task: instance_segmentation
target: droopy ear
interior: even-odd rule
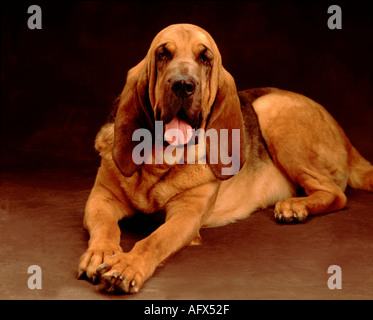
[[[114,126],[114,143],[112,153],[114,162],[122,174],[127,177],[131,176],[139,169],[140,165],[135,163],[132,157],[133,148],[140,142],[136,141],[132,141],[132,136],[134,131],[141,128],[153,131],[152,127],[154,123],[154,117],[149,100],[148,87],[148,77],[147,73],[146,58],[129,71],[126,83],[121,95]],[[151,140],[146,143],[152,143]]]
[[[241,168],[245,162],[245,131],[240,102],[233,77],[222,67],[219,69],[218,82],[218,89],[215,101],[212,108],[206,129],[206,142],[207,162],[212,170],[216,177],[222,180],[226,180],[236,174]]]

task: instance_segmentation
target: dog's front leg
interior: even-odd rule
[[[120,246],[120,237],[121,233],[118,223],[119,220],[134,213],[134,209],[129,206],[125,201],[118,201],[119,194],[115,188],[110,189],[104,186],[104,182],[109,180],[108,172],[101,167],[98,173],[95,184],[92,190],[86,205],[84,220],[84,227],[88,230],[90,237],[87,251],[81,256],[78,269],[78,278],[82,278],[85,274],[88,279],[94,283],[100,278],[97,272],[97,268],[109,258],[113,255],[123,252]]]
[[[216,183],[210,183],[186,191],[172,198],[166,205],[166,221],[148,237],[136,243],[131,252],[117,254],[109,259],[97,269],[109,292],[115,289],[122,292],[133,293],[138,291],[143,284],[153,273],[158,265],[164,260],[177,251],[190,243],[199,233],[200,228],[205,218],[212,210],[216,197],[218,187]]]

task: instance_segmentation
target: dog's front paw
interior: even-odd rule
[[[90,246],[86,252],[81,256],[78,269],[78,278],[81,279],[85,277],[90,281],[95,284],[99,282],[99,275],[97,269],[100,265],[104,263],[113,255],[118,254],[122,252],[122,250],[119,245],[114,245],[109,244],[105,245],[95,246]]]
[[[274,213],[274,217],[277,222],[284,223],[298,222],[302,222],[308,217],[308,212],[306,207],[302,198],[291,198],[283,201],[278,202],[275,207]]]
[[[100,275],[101,281],[106,287],[106,292],[133,293],[137,293],[145,281],[150,277],[154,270],[149,262],[144,260],[141,256],[130,253],[122,253],[113,256],[103,264],[97,268],[97,273]]]

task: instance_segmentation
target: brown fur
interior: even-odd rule
[[[151,276],[158,265],[173,253],[191,243],[200,243],[199,231],[201,227],[217,226],[248,217],[253,211],[275,205],[275,219],[280,222],[303,221],[308,215],[339,210],[346,204],[345,189],[347,185],[365,190],[373,191],[373,167],[353,147],[340,127],[321,105],[302,95],[274,88],[252,89],[238,94],[232,76],[222,67],[220,54],[214,41],[207,32],[195,25],[171,25],[159,33],[153,41],[145,59],[129,71],[126,84],[121,95],[114,122],[109,122],[102,127],[94,143],[102,159],[95,182],[86,206],[84,224],[90,235],[88,250],[82,255],[79,265],[79,278],[85,274],[93,283],[100,278],[109,291],[137,292],[146,280]],[[137,165],[131,160],[131,152],[136,143],[131,139],[133,131],[139,128],[154,130],[154,120],[162,119],[168,121],[178,110],[174,109],[178,102],[168,85],[170,79],[179,74],[187,75],[193,78],[196,84],[196,91],[190,99],[184,99],[186,119],[200,129],[240,129],[240,155],[241,170],[230,179],[220,174],[223,164],[221,159],[214,165],[209,164],[209,147],[207,147],[207,164],[154,164],[157,154],[152,153],[153,164]],[[136,243],[131,252],[123,253],[120,245],[120,232],[118,221],[139,211],[151,213],[165,210],[165,223],[146,238]],[[202,65],[201,50],[205,50],[210,63]],[[307,196],[295,198],[297,188],[303,188]],[[184,146],[184,151],[197,150],[198,145]]]

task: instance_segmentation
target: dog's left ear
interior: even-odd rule
[[[115,119],[114,130],[114,143],[112,153],[113,159],[117,167],[124,176],[130,177],[140,168],[141,164],[137,164],[132,157],[132,151],[139,142],[132,140],[133,132],[141,128],[153,131],[154,117],[149,99],[148,89],[149,85],[147,69],[147,63],[146,58],[129,71],[126,83],[121,95],[119,104]],[[152,140],[147,142],[151,147]]]
[[[241,106],[236,87],[233,77],[222,67],[219,69],[218,82],[218,88],[216,96],[206,128],[206,144],[207,162],[217,178],[224,180],[228,179],[237,173],[242,167],[245,162],[245,130],[243,118],[241,110]],[[212,132],[208,131],[213,128]]]

